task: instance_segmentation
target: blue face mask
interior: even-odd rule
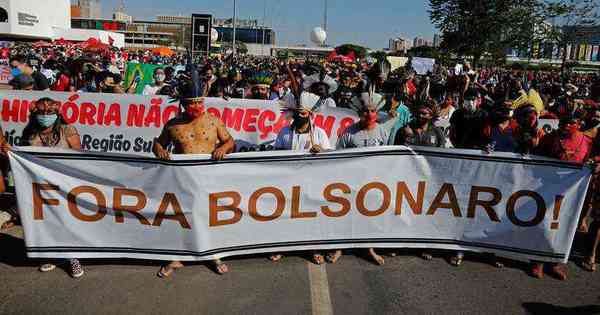
[[[14,77],[16,77],[20,75],[21,73],[20,69],[16,68],[12,68],[11,71],[11,75]]]
[[[56,121],[58,117],[57,114],[52,114],[50,115],[39,115],[37,116],[37,120],[40,125],[45,128],[47,128],[53,125]]]

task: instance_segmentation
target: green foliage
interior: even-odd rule
[[[382,51],[375,51],[370,54],[371,57],[379,61],[382,60],[386,59],[388,55],[387,54],[386,52]]]
[[[511,48],[519,48],[532,42],[536,34],[536,25],[544,20],[543,12],[539,0],[430,0],[430,19],[435,26],[442,31],[442,47],[459,55],[473,56],[475,64],[485,52],[496,56]]]
[[[336,52],[339,54],[343,55],[347,55],[351,52],[353,51],[354,52],[356,57],[358,58],[362,58],[366,57],[367,53],[367,49],[364,47],[352,44],[345,44],[335,48]]]

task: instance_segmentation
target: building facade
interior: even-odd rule
[[[413,47],[430,46],[432,46],[431,40],[430,42],[429,40],[419,37],[415,37],[413,43]]]
[[[552,63],[562,62],[563,59],[584,64],[589,63],[600,63],[600,27],[596,27],[571,27],[563,29],[569,39],[566,47],[559,47],[558,43],[546,42],[531,43],[533,44],[526,49],[516,50],[518,49],[510,49],[507,53],[508,60],[531,60]]]
[[[139,49],[149,49],[162,46],[167,46],[178,49],[184,49],[189,46],[191,31],[191,17],[159,15],[155,21],[131,20],[131,22],[120,20],[73,18],[72,21],[73,28],[104,30],[108,29],[125,35],[125,48],[134,50]],[[245,23],[241,20],[240,26],[236,28],[236,41],[246,44],[250,54],[269,54],[271,48],[275,43],[275,34],[271,28],[255,27],[248,27],[252,23]],[[222,23],[212,24],[219,34],[219,42],[231,43],[233,39],[233,27]],[[218,21],[227,21],[222,19],[214,19]]]
[[[100,5],[100,0],[80,0],[78,1],[78,5],[80,12],[80,17],[85,18],[90,18],[94,19],[101,18],[102,14],[101,3]]]
[[[390,51],[395,53],[397,52],[401,52],[406,53],[409,48],[410,50],[410,44],[408,40],[398,37],[399,38],[394,38],[389,40],[389,49]]]

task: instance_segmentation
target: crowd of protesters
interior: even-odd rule
[[[600,171],[594,163],[600,160],[600,76],[593,74],[562,73],[558,71],[531,71],[502,68],[473,68],[466,62],[460,67],[437,65],[426,74],[416,74],[409,65],[394,70],[386,59],[364,58],[351,63],[328,62],[322,59],[285,60],[280,58],[248,57],[213,57],[191,63],[185,54],[176,54],[170,57],[155,56],[150,52],[127,52],[115,49],[97,53],[89,53],[82,49],[57,46],[35,48],[27,43],[7,50],[13,79],[10,83],[13,88],[23,90],[117,93],[134,93],[139,82],[122,82],[126,63],[147,63],[164,65],[154,71],[152,84],[144,87],[143,95],[165,95],[179,99],[184,110],[179,116],[168,122],[155,142],[153,152],[160,159],[170,159],[169,146],[174,146],[173,153],[184,154],[208,153],[217,160],[234,151],[233,141],[226,128],[219,120],[204,112],[203,97],[243,98],[263,100],[279,100],[290,115],[290,125],[282,129],[273,145],[274,149],[304,151],[316,154],[329,150],[390,145],[409,145],[478,150],[490,154],[494,152],[508,152],[526,155],[540,155],[567,161],[593,165],[595,174]],[[62,120],[57,103],[47,97],[37,101],[23,135],[22,145],[41,146],[80,149],[79,132]],[[586,258],[580,264],[588,271],[596,271],[596,253],[600,238],[599,180],[594,175],[581,217],[579,231],[588,235]],[[348,128],[336,143],[330,143],[325,132],[311,123],[311,116],[325,106],[356,110],[360,121]],[[342,251],[334,250],[326,253],[312,252],[314,264],[335,263],[342,255]],[[166,278],[183,265],[179,262],[171,262],[160,269],[159,275]],[[547,132],[540,127],[539,119],[554,119],[559,121],[557,130]],[[568,279],[565,264],[551,265],[551,272],[561,280]],[[537,278],[544,277],[544,264],[531,262],[531,275]],[[452,252],[448,257],[452,265],[461,266],[465,253]],[[76,259],[70,262],[73,277],[81,276],[84,270]],[[377,264],[384,264],[384,258],[372,248],[367,253]],[[229,267],[219,260],[214,263],[216,273],[227,273]],[[434,252],[425,250],[419,253],[426,260],[432,259]],[[186,137],[197,130],[204,130],[203,137]],[[54,269],[54,265],[46,264],[39,269],[45,272]],[[276,253],[269,257],[274,261],[282,260],[282,254]],[[502,268],[502,262],[494,257],[493,264]],[[3,151],[11,149],[4,142]]]

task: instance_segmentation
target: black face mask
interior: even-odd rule
[[[302,117],[297,113],[295,113],[293,117],[293,123],[295,127],[299,127],[304,126],[310,121],[310,117]]]

